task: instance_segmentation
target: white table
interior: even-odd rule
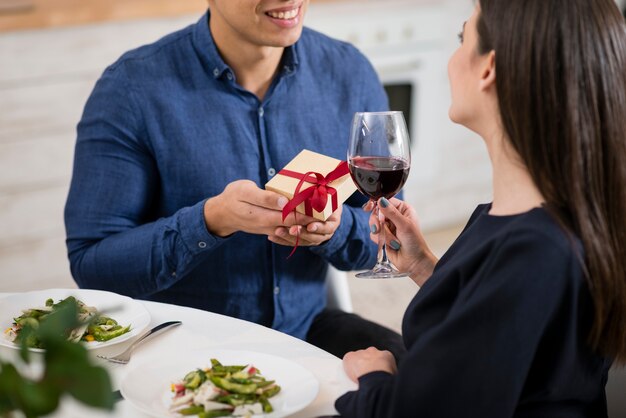
[[[119,388],[119,384],[125,374],[135,365],[143,363],[150,359],[159,358],[170,361],[188,350],[211,349],[230,349],[254,351],[279,356],[299,364],[313,373],[319,382],[319,392],[315,400],[304,409],[291,417],[315,417],[337,414],[333,403],[338,397],[347,391],[356,389],[356,385],[348,379],[343,370],[340,359],[316,347],[298,339],[263,326],[229,317],[196,309],[161,303],[142,301],[151,316],[150,328],[166,321],[180,320],[183,324],[166,331],[141,345],[136,349],[129,364],[125,365],[112,364],[98,359],[110,372],[113,382],[114,389]],[[59,411],[52,416],[56,418],[102,418],[106,417],[135,418],[147,417],[147,415],[136,409],[127,400],[118,402],[113,412],[109,413],[85,407],[70,398],[64,400]],[[113,355],[122,351],[132,342],[127,342],[104,348],[98,353]],[[0,298],[8,294],[0,292]]]

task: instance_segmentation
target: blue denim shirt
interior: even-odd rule
[[[342,270],[370,267],[375,263],[376,247],[370,240],[367,215],[360,207],[366,200],[356,193],[344,208],[340,226],[331,239],[319,247],[301,247],[287,260],[291,248],[270,243],[266,236],[237,233],[224,239],[209,233],[202,214],[205,199],[220,194],[229,182],[246,178],[262,186],[303,148],[345,160],[351,119],[355,111],[378,111],[387,109],[387,97],[370,63],[354,47],[305,28],[299,42],[285,50],[278,74],[262,102],[238,85],[234,73],[222,59],[212,39],[206,14],[195,24],[155,42],[127,53],[105,71],[91,94],[79,124],[71,186],[65,210],[68,252],[73,276],[80,287],[109,290],[132,297],[184,305],[220,313],[266,325],[304,339],[313,318],[325,307],[325,276],[328,261]]]

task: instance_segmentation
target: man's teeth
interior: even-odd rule
[[[293,10],[285,12],[268,12],[267,14],[273,18],[287,20],[295,18],[298,14],[298,9],[293,9]]]

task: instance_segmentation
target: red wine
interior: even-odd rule
[[[349,160],[349,167],[352,178],[360,192],[376,200],[382,197],[389,198],[398,193],[404,184],[409,174],[409,163],[401,158],[393,157],[355,157]]]

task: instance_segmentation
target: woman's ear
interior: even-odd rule
[[[481,74],[481,78],[479,84],[480,91],[484,91],[495,85],[496,79],[495,51],[491,50],[483,60],[483,65],[484,67]]]

